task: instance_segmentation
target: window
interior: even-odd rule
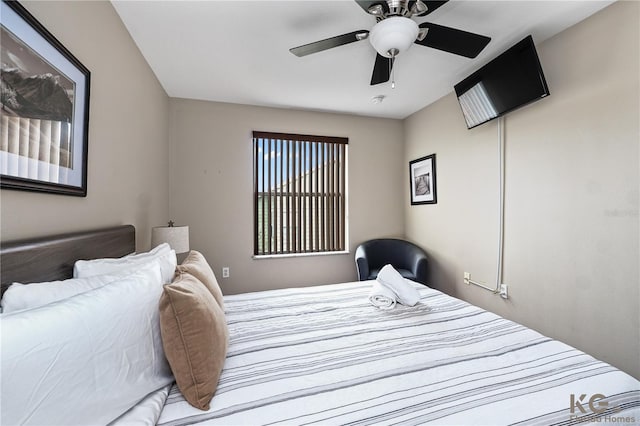
[[[254,255],[270,255],[345,251],[346,203],[345,196],[346,190],[347,138],[260,132],[253,131],[254,166]]]

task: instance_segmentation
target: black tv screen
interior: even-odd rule
[[[454,86],[468,129],[470,129],[544,97],[550,94],[531,35],[529,35],[459,83]]]

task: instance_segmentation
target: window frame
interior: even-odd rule
[[[296,257],[348,253],[348,138],[326,136],[253,131],[252,139],[253,163],[253,258]],[[266,203],[269,212],[275,212],[264,218],[265,194],[269,194]],[[261,233],[265,228],[269,229],[266,246],[265,237]],[[265,158],[265,152],[269,152],[269,159]],[[271,204],[273,199],[275,208]]]

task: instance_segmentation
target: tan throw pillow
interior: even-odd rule
[[[223,295],[214,273],[204,256],[199,251],[191,250],[189,254],[181,264],[176,268],[179,272],[191,274],[205,285],[209,290],[224,312],[224,306]]]
[[[210,401],[215,393],[226,356],[228,341],[228,329],[223,311],[206,287],[194,277],[188,274],[178,274],[173,282],[165,286],[160,301],[160,321],[162,340],[165,354],[180,390],[187,401],[196,408],[208,411]]]

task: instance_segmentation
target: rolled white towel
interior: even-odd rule
[[[421,299],[418,291],[408,283],[405,280],[398,271],[394,269],[391,265],[387,264],[378,273],[376,280],[389,289],[395,294],[398,302],[404,305],[413,306]]]
[[[394,292],[377,281],[375,281],[372,286],[371,291],[369,295],[369,300],[372,305],[380,309],[385,310],[389,310],[394,308],[396,304],[396,296]]]

